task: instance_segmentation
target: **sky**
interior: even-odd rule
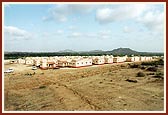
[[[57,3],[51,4],[52,3],[40,4],[16,4],[8,3],[4,5],[4,27],[3,25],[4,33],[4,51],[9,51],[38,52],[49,52],[62,51],[67,49],[77,51],[81,51],[100,50],[107,51],[112,50],[118,48],[130,48],[137,51],[158,52],[164,52],[164,25],[165,13],[164,8],[165,6],[161,3],[157,4],[147,3],[111,4],[98,4],[94,3],[86,4],[74,4],[70,4],[66,3],[62,4]]]

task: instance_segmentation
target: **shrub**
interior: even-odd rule
[[[141,70],[142,68],[143,70],[147,68],[145,66],[141,66]]]
[[[156,72],[158,69],[157,67],[151,66],[153,67],[148,67],[147,70],[150,71]]]
[[[47,88],[46,87],[46,86],[40,86],[39,89]]]
[[[139,82],[137,80],[127,79],[125,81],[136,83]]]
[[[152,66],[164,65],[164,63],[163,59],[160,59],[156,61],[143,62],[142,61],[141,65],[145,65]]]
[[[146,75],[155,75],[155,73],[149,73]]]
[[[129,66],[132,68],[137,68],[141,66],[137,64],[133,64]]]
[[[137,75],[137,77],[144,77],[146,75],[142,72],[138,72]]]

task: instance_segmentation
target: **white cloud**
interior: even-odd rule
[[[77,38],[83,37],[85,35],[81,35],[83,34],[79,32],[75,32],[71,33],[68,37]]]
[[[123,31],[123,32],[128,33],[132,32],[132,29],[129,27],[128,26],[124,26]]]
[[[155,12],[150,11],[148,12],[143,16],[139,18],[138,17],[138,22],[142,23],[143,24],[150,30],[159,31],[163,31],[164,17],[164,13],[162,12],[157,11]]]
[[[112,33],[111,30],[102,30],[100,31],[99,31],[95,32],[97,31],[93,32],[73,32],[67,37],[73,38],[77,38],[92,39],[108,39],[112,37]]]
[[[63,34],[64,31],[62,30],[57,30],[56,33],[59,34]]]
[[[102,8],[98,9],[96,13],[96,20],[100,22],[101,23],[108,23],[116,21],[120,21],[124,20],[138,17],[143,14],[143,12],[147,11],[149,8],[150,7],[144,4],[133,4],[131,5],[120,5],[117,7],[113,7],[109,8],[111,7]]]
[[[28,32],[22,29],[16,28],[18,27],[10,26],[5,26],[4,29],[5,34],[6,38],[8,38],[12,40],[15,39],[29,39],[31,36],[32,35]]]
[[[55,5],[55,6],[49,9],[49,14],[48,16],[44,16],[42,19],[45,21],[49,20],[53,20],[61,22],[66,22],[68,20],[68,16],[71,14],[77,14],[75,13],[82,14],[88,13],[93,10],[94,6],[93,5],[79,4],[58,4],[60,5]]]

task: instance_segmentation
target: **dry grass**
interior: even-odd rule
[[[113,64],[111,65],[103,65],[95,67],[90,67],[75,69],[68,69],[46,70],[36,70],[34,74],[34,71],[24,65],[6,65],[9,66],[13,66],[13,68],[16,68],[14,73],[6,74],[4,78],[5,82],[5,110],[12,110],[16,111],[35,110],[42,111],[40,110],[52,111],[50,110],[59,111],[64,111],[71,110],[69,111],[80,110],[84,110],[88,111],[91,110],[112,111],[141,110],[153,110],[163,110],[163,105],[164,87],[163,89],[164,84],[163,79],[155,78],[148,74],[148,71],[137,68],[129,68],[127,64]],[[137,72],[141,71],[147,75],[144,77],[136,77]],[[133,83],[126,81],[126,79],[137,80],[137,83]],[[26,75],[28,73],[32,73],[34,75]],[[158,69],[163,70],[162,66]],[[24,68],[23,70],[20,68]]]

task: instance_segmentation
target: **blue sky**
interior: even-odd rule
[[[9,3],[4,5],[4,51],[19,51],[44,52],[49,51],[51,52],[69,49],[77,51],[104,50],[112,50],[116,48],[123,47],[130,48],[137,51],[162,52],[164,51],[164,17],[165,19],[164,5],[160,3],[161,4],[148,4],[144,3],[138,4],[86,4],[11,4]]]

